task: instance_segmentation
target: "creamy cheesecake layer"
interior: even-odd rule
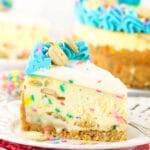
[[[24,84],[25,88],[24,93],[24,100],[23,102],[25,107],[26,121],[29,123],[35,123],[45,125],[50,125],[54,126],[59,133],[62,129],[67,129],[68,131],[75,130],[96,130],[109,131],[115,128],[119,131],[123,131],[127,128],[126,113],[126,107],[125,109],[126,102],[126,98],[122,97],[106,92],[96,90],[91,88],[87,88],[83,86],[76,85],[72,80],[65,81],[59,80],[49,77],[27,77]]]
[[[101,45],[99,46],[104,46],[108,45],[113,47],[118,51],[122,49],[128,49],[129,51],[133,51],[135,50],[140,51],[149,50],[150,48],[150,34],[137,33],[129,34],[131,33],[120,32],[116,32],[108,31],[103,29],[91,27],[86,25],[84,25],[77,23],[75,26],[74,33],[77,38],[82,39],[96,46]]]
[[[105,4],[109,5],[108,4],[110,5],[117,4],[117,0],[104,0],[106,1],[102,0],[87,0],[86,3],[86,7],[90,9],[95,9],[99,7],[101,5],[107,5]]]
[[[113,76],[107,71],[96,66],[92,63],[88,61],[83,63],[84,62],[78,61],[73,61],[67,66],[57,66],[53,67],[49,70],[45,69],[41,69],[32,74],[34,75],[43,76],[53,77],[62,80],[66,81],[69,80],[73,80],[77,85],[81,85],[87,87],[93,88],[93,89],[102,91],[109,92],[114,94],[123,95],[125,96],[127,91],[125,85],[117,78],[116,78]],[[114,85],[115,83],[115,87]]]

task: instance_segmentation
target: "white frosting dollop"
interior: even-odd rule
[[[54,67],[49,70],[45,69],[41,69],[35,72],[34,75],[47,76],[53,77],[58,79],[66,81],[69,80],[73,80],[75,84],[76,84],[88,87],[93,88],[97,90],[108,92],[115,94],[122,95],[126,95],[127,90],[125,86],[119,79],[114,77],[112,74],[107,71],[96,66],[92,63],[90,61],[84,62],[86,63],[81,63],[78,61],[73,61],[68,65],[70,66],[58,66]]]

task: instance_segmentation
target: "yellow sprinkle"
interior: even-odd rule
[[[145,18],[140,18],[140,19],[143,23],[145,20]]]
[[[39,77],[37,76],[30,76],[32,77],[28,78],[28,80],[31,79],[39,79]]]
[[[50,68],[54,68],[54,65],[51,65]]]
[[[115,53],[115,49],[111,48],[111,52],[112,54]]]
[[[85,144],[89,143],[85,140],[82,142]]]
[[[49,39],[47,38],[43,38],[42,41],[46,43],[49,43]]]
[[[59,43],[55,43],[54,46],[59,46]]]
[[[18,75],[19,73],[19,71],[15,70],[17,71],[13,71],[12,74],[14,76]]]
[[[31,101],[30,97],[27,97],[24,101],[26,107],[29,107],[31,103]]]

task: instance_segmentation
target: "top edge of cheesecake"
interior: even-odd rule
[[[107,71],[96,66],[90,61],[90,58],[88,52],[88,47],[85,42],[81,41],[76,41],[75,44],[77,47],[79,51],[78,53],[74,52],[68,45],[70,45],[66,42],[60,42],[55,45],[57,45],[56,47],[60,48],[65,54],[68,58],[68,63],[65,65],[56,65],[53,61],[48,55],[48,49],[53,46],[51,43],[38,43],[31,55],[28,65],[26,69],[26,74],[31,76],[35,76],[35,75],[52,77],[57,78],[61,80],[73,80],[76,84],[92,88],[99,90],[116,94],[120,94],[126,96],[126,88],[124,84],[117,78],[115,78],[112,74]],[[37,53],[43,53],[44,51],[45,55],[43,54],[41,55]],[[41,51],[37,50],[41,48],[43,48]]]

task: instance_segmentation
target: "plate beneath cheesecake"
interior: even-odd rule
[[[147,137],[134,128],[130,126],[128,126],[127,132],[128,136],[128,140],[127,141],[119,142],[106,142],[88,141],[72,140],[50,137],[48,141],[40,142],[38,142],[26,139],[23,137],[20,129],[19,116],[19,111],[20,101],[13,101],[5,100],[4,102],[0,104],[0,139],[3,139],[12,142],[25,145],[35,146],[45,148],[69,149],[106,149],[129,148],[134,147],[136,146],[150,143],[150,138]],[[137,123],[149,128],[150,121],[149,117],[150,113],[150,110],[148,109],[150,105],[150,98],[143,98],[131,97],[133,98],[129,98],[128,102],[129,120]]]
[[[135,89],[131,88],[133,89],[128,89],[127,93],[128,95],[128,97],[150,97],[150,90],[139,89]]]

